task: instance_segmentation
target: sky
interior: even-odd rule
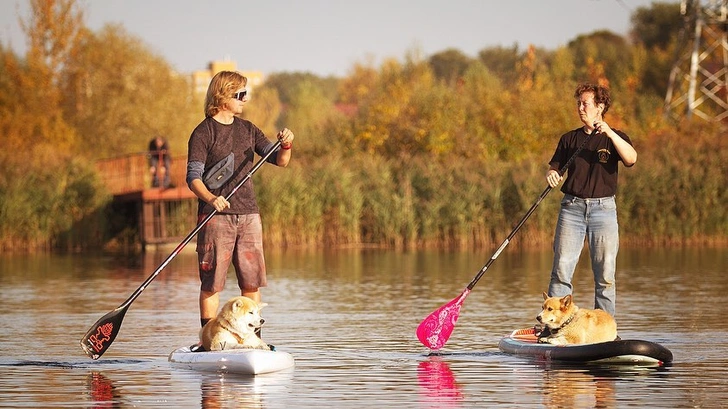
[[[96,32],[109,23],[121,24],[128,33],[140,39],[154,53],[161,56],[180,72],[187,73],[208,68],[209,62],[228,59],[236,62],[239,70],[264,72],[308,72],[321,76],[347,76],[357,63],[378,67],[387,57],[403,61],[408,54],[414,53],[425,58],[435,53],[454,48],[474,58],[481,49],[499,46],[525,49],[530,45],[553,50],[582,35],[605,29],[621,35],[628,35],[632,13],[639,7],[649,7],[653,0],[409,0],[374,0],[360,1],[338,0],[273,0],[263,1],[241,0],[78,0],[86,15],[86,25]],[[26,21],[29,15],[29,0],[0,0],[0,43],[22,56],[26,51],[26,38],[18,23],[19,16]]]

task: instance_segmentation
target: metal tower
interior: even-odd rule
[[[665,102],[665,114],[678,118],[684,115],[690,118],[693,114],[706,120],[715,121],[728,121],[728,0],[707,0],[707,4],[702,6],[700,0],[681,0],[681,10],[685,23],[680,37],[682,41],[678,45],[676,61],[671,72]]]

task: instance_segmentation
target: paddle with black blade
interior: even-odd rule
[[[536,201],[507,237],[501,245],[459,296],[436,310],[428,316],[421,322],[416,331],[417,337],[423,345],[433,350],[441,349],[448,340],[454,328],[456,322],[458,318],[461,307],[465,299],[473,288],[491,265],[509,243],[542,201],[553,188],[549,185],[541,194]],[[596,128],[588,136],[577,149],[567,162],[558,172],[561,177],[586,145],[589,139],[597,133]]]
[[[91,359],[98,359],[107,350],[118,334],[124,317],[130,306],[144,290],[170,262],[212,218],[218,212],[214,208],[182,241],[160,265],[141,285],[127,300],[114,310],[108,313],[98,320],[88,331],[83,338],[80,343],[84,351]],[[279,139],[270,151],[256,163],[243,179],[234,188],[224,199],[228,200],[245,184],[281,144]]]

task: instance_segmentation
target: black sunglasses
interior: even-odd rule
[[[245,98],[247,94],[247,90],[244,90],[242,91],[234,93],[232,98],[236,99],[240,101],[241,101]]]

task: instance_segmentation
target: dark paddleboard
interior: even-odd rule
[[[555,345],[544,343],[538,343],[534,328],[528,328],[514,331],[499,342],[499,348],[502,352],[515,355],[527,356],[549,360],[576,363],[599,363],[645,365],[662,365],[672,362],[673,356],[670,350],[660,344],[643,340],[618,340],[607,342],[591,344],[567,345]]]

